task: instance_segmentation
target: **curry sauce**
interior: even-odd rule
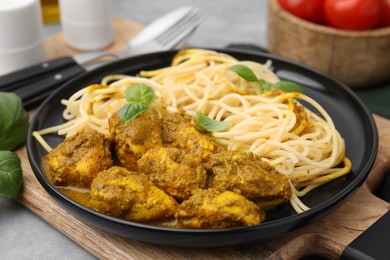
[[[156,109],[149,109],[137,118],[125,124],[119,121],[115,113],[109,121],[110,136],[104,136],[93,130],[84,129],[67,138],[43,158],[43,168],[48,179],[65,195],[83,205],[96,211],[110,216],[133,221],[167,227],[188,228],[224,228],[260,224],[265,218],[263,207],[277,205],[288,201],[291,195],[291,189],[287,177],[276,173],[272,167],[253,154],[239,151],[230,151],[219,145],[209,136],[199,131],[191,122],[190,118],[179,114],[167,113],[161,118]]]

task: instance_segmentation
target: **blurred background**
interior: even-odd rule
[[[146,25],[150,23],[155,19],[176,8],[188,5],[196,7],[202,10],[206,17],[205,21],[198,29],[190,40],[191,45],[199,47],[211,47],[220,48],[232,43],[238,42],[266,46],[267,10],[267,0],[226,0],[222,1],[218,0],[170,0],[166,1],[152,0],[145,1],[137,0],[112,0],[112,12],[113,16],[117,16],[137,22],[141,24]],[[44,30],[47,36],[60,31],[61,27],[59,23],[46,23]],[[51,0],[47,2],[56,2]]]

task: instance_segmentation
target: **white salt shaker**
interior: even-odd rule
[[[44,38],[42,18],[39,0],[0,0],[0,75],[6,74],[25,67],[41,62],[45,60],[44,43]]]
[[[111,5],[111,0],[59,0],[61,23],[66,43],[70,46],[76,49],[86,51],[96,50],[104,48],[111,44],[113,39]]]

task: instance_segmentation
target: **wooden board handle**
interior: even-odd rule
[[[390,174],[390,137],[389,133],[390,129],[390,121],[385,118],[375,115],[374,116],[375,121],[378,128],[379,144],[378,149],[378,153],[373,169],[366,180],[364,184],[369,191],[374,192],[379,187],[381,183],[384,179],[386,175]]]
[[[335,209],[329,214],[320,219],[317,219],[313,224],[285,236],[280,239],[277,239],[267,242],[276,248],[276,254],[284,260],[291,257],[298,258],[310,255],[317,255],[329,259],[336,259],[341,255],[347,245],[349,244],[375,222],[390,210],[390,204],[382,200],[375,196],[365,187],[361,187],[349,197],[347,202]]]

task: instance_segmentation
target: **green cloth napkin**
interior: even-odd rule
[[[390,119],[390,82],[387,82],[380,85],[367,88],[352,89],[356,93],[366,106],[371,112],[376,114]],[[263,48],[256,45],[248,44],[231,44],[226,47],[231,48],[248,50],[255,51],[263,52],[267,52],[267,50]],[[389,71],[390,74],[390,68]]]
[[[384,117],[390,119],[390,82],[387,82],[380,85],[366,88],[353,89],[366,106],[371,112]],[[390,202],[390,172],[375,193],[379,197],[389,202]],[[255,45],[249,44],[230,44],[226,48],[249,50],[263,52],[267,52],[267,50],[261,47]]]
[[[384,117],[390,119],[390,82],[387,82],[380,85],[368,88],[354,89],[355,92],[360,98],[371,112]],[[390,74],[390,69],[389,72]]]

